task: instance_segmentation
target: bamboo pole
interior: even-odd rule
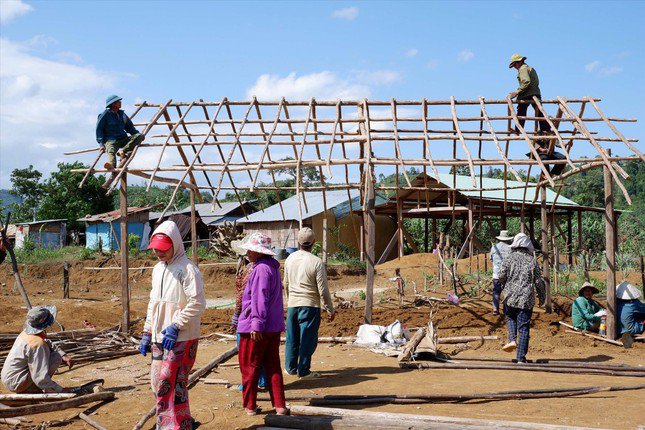
[[[464,139],[464,137],[460,129],[459,122],[456,113],[455,101],[454,96],[450,96],[451,104],[451,109],[453,125],[463,149],[467,157],[471,178],[472,178],[473,186],[477,186],[473,161],[469,150]]]
[[[607,307],[607,320],[606,322],[608,339],[615,340],[618,334],[617,313],[616,290],[616,237],[617,221],[614,209],[613,186],[610,166],[608,164],[603,168],[604,176],[604,183],[605,229],[606,239],[605,243],[606,247],[605,251],[606,271]]]
[[[130,291],[128,273],[128,267],[129,263],[128,258],[129,251],[128,236],[128,207],[127,184],[127,173],[121,176],[120,183],[120,244],[121,266],[121,274],[120,278],[121,288],[122,317],[121,332],[128,333],[130,326]]]
[[[0,418],[9,418],[18,416],[29,415],[48,412],[57,411],[78,406],[89,403],[114,399],[115,395],[113,392],[109,392],[105,392],[95,393],[69,399],[53,402],[23,406],[13,407],[6,409],[0,409]]]
[[[634,146],[630,142],[611,122],[604,114],[599,108],[593,99],[587,96],[587,101],[589,101],[594,108],[602,119],[610,128],[621,140],[627,147],[637,154],[642,161],[645,161],[645,155]]]

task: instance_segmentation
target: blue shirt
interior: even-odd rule
[[[499,271],[504,260],[508,255],[511,251],[510,245],[504,242],[499,242],[491,247],[490,254],[490,259],[493,263],[493,279],[499,279]]]
[[[114,140],[128,136],[127,133],[134,135],[139,133],[128,116],[121,109],[116,113],[109,109],[107,109],[98,116],[96,128],[96,139],[100,146],[104,146],[107,141]]]
[[[619,316],[619,333],[621,334],[627,332],[634,334],[639,334],[643,333],[644,327],[643,321],[645,318],[645,304],[636,299],[632,300],[623,300],[617,299],[617,313]]]

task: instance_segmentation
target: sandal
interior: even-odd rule
[[[245,411],[248,416],[254,416],[258,414],[258,408],[254,409],[249,409],[245,408]]]

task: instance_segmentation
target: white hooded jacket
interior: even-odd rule
[[[201,272],[186,256],[180,232],[175,223],[171,221],[164,221],[152,234],[164,233],[172,240],[174,248],[173,258],[167,263],[158,261],[153,270],[152,277],[152,287],[143,331],[152,333],[152,342],[158,343],[162,342],[163,336],[160,332],[171,324],[175,324],[179,329],[178,342],[200,338],[200,317],[206,306]]]

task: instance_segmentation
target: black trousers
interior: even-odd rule
[[[518,103],[517,108],[517,113],[518,117],[526,116],[529,103]],[[540,132],[550,132],[551,128],[546,120],[537,120]],[[532,106],[535,112],[535,117],[543,118],[544,116],[535,103],[531,99],[527,99],[523,100],[518,98],[518,101],[531,101],[530,105]],[[525,119],[520,118],[519,121],[520,126],[524,127]],[[519,133],[519,129],[516,127],[515,131]]]

